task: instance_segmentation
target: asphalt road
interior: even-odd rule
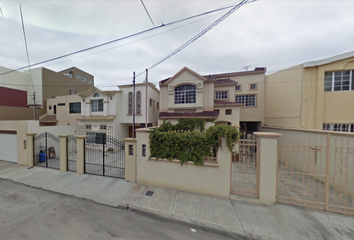
[[[125,240],[126,239],[176,239],[180,240],[199,239],[236,239],[229,236],[190,227],[173,222],[148,217],[129,211],[101,205],[84,200],[58,194],[43,190],[25,186],[21,184],[0,180],[0,239],[28,239],[43,240],[68,239],[72,240],[81,239],[93,239],[97,240],[102,239],[106,240],[115,239]]]

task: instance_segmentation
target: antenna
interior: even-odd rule
[[[248,71],[248,68],[252,65],[248,65],[242,68],[242,70],[244,70]]]

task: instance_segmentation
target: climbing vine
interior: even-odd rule
[[[204,165],[203,156],[210,157],[217,152],[217,151],[221,146],[221,138],[226,136],[227,145],[230,151],[233,152],[233,145],[239,140],[239,133],[236,128],[228,125],[218,125],[210,127],[204,132],[205,119],[181,119],[178,124],[173,125],[169,122],[164,122],[159,128],[155,128],[150,134],[150,151],[151,153],[150,158],[154,157],[157,159],[166,159],[170,160],[175,159],[179,159],[181,164],[191,161],[198,165]]]

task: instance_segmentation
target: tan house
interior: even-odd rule
[[[264,118],[264,98],[265,68],[257,68],[251,71],[235,72],[202,76],[186,67],[172,77],[164,80],[160,82],[160,93],[161,110],[159,116],[160,125],[164,119],[176,122],[180,118],[193,117],[197,117],[214,120],[216,124],[227,124],[240,127],[242,132],[251,132],[259,130]]]
[[[214,120],[215,124],[226,124],[239,127],[240,113],[240,106],[243,104],[235,103],[234,99],[236,82],[235,81],[202,76],[188,68],[184,67],[180,71],[170,78],[160,81],[160,112],[158,117],[160,125],[165,120],[167,120],[174,124],[181,118],[201,118]]]
[[[266,77],[266,99],[265,124],[269,126],[274,126],[309,129],[315,129],[350,132],[354,132],[354,113],[352,103],[354,99],[354,51],[347,53],[316,61],[307,62],[289,68],[270,75]]]
[[[31,71],[32,78],[28,71],[21,72],[2,67],[0,67],[0,73],[5,73],[0,76],[0,87],[3,87],[20,90],[27,92],[27,107],[33,107],[34,103],[33,98],[33,94],[35,91],[36,108],[45,109],[42,111],[38,111],[36,119],[44,113],[46,108],[46,100],[60,96],[77,94],[79,92],[85,92],[94,85],[94,76],[74,67],[58,72],[53,71],[42,67],[33,69]],[[9,120],[20,120],[33,119],[33,110],[22,107],[18,107],[0,106],[0,113],[7,112],[6,117],[5,114],[0,114],[0,120],[6,119]]]

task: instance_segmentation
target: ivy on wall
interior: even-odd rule
[[[181,165],[190,161],[197,165],[204,165],[203,156],[211,157],[221,146],[221,138],[226,136],[227,145],[231,153],[233,150],[233,145],[239,140],[239,133],[236,128],[228,125],[218,125],[210,127],[204,132],[204,128],[206,121],[205,119],[180,119],[178,124],[173,125],[169,122],[164,122],[159,128],[155,128],[150,134],[150,150],[151,154],[149,158],[155,157],[157,159],[166,159],[170,160],[179,158]]]

